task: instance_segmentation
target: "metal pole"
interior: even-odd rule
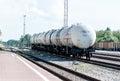
[[[68,27],[68,0],[64,0],[64,27]]]
[[[24,41],[25,31],[26,21],[25,23],[26,17],[26,15],[24,15],[23,18],[23,36],[22,47],[24,47]]]
[[[24,15],[24,19],[23,28],[23,36],[25,36],[25,29],[26,21],[25,23],[26,17],[26,15]]]
[[[68,0],[64,0],[64,27],[68,27]],[[68,46],[66,46],[66,52],[68,55]],[[68,44],[68,40],[67,38],[67,42]]]

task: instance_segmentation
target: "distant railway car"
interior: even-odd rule
[[[102,42],[101,42],[97,45],[99,45],[99,48],[103,48],[104,43]]]
[[[120,43],[118,42],[98,42],[100,43],[95,43],[93,47],[98,50],[111,50],[112,52],[112,50],[116,51],[120,51]]]
[[[37,50],[50,52],[52,53],[61,54],[65,56],[70,56],[77,57],[86,56],[87,59],[90,59],[91,53],[89,52],[93,51],[92,47],[95,42],[96,38],[96,34],[93,28],[90,26],[82,24],[76,24],[78,25],[73,25],[70,27],[64,27],[60,29],[56,30],[50,30],[50,31],[37,34],[34,34],[31,39],[31,45],[33,50]]]
[[[114,48],[114,43],[112,42],[103,42],[103,49],[106,50],[113,50]]]
[[[110,42],[108,45],[108,48],[110,48],[110,50],[114,50],[115,46],[114,47],[114,42]]]
[[[114,44],[115,50],[120,51],[120,42],[118,42]]]

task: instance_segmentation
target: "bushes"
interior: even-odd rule
[[[112,32],[110,28],[107,28],[105,31],[101,30],[96,32],[96,37],[97,35],[96,39],[97,37],[96,42],[120,42],[120,32],[116,31],[113,32],[113,30]]]

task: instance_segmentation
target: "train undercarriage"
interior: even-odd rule
[[[91,60],[90,59],[92,55],[91,51],[92,53],[94,51],[92,47],[86,49],[82,49],[75,47],[70,47],[62,46],[48,45],[34,44],[32,44],[31,47],[32,50],[42,51],[56,54],[64,56],[78,59],[79,58],[86,57],[87,60]]]

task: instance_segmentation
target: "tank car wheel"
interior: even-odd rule
[[[86,57],[86,60],[90,60],[90,57]]]
[[[86,60],[90,60],[91,55],[88,51],[86,54]]]

